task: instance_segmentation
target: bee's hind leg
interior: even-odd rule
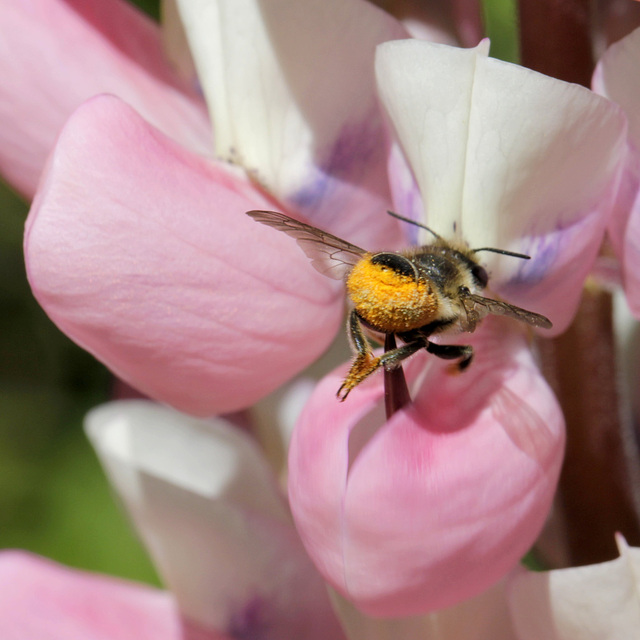
[[[444,345],[431,342],[427,342],[426,349],[428,352],[440,358],[448,360],[459,360],[456,366],[457,371],[463,371],[470,365],[473,357],[473,347],[466,345]]]
[[[415,336],[415,339],[400,347],[386,352],[379,356],[375,357],[363,332],[359,317],[356,312],[352,310],[348,322],[348,331],[354,349],[356,353],[356,357],[343,383],[338,391],[337,396],[343,402],[351,390],[372,373],[381,367],[392,369],[400,365],[402,361],[430,344],[423,336]]]

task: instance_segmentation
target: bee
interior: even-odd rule
[[[328,277],[345,280],[347,292],[353,306],[348,318],[347,331],[354,354],[352,365],[336,396],[343,402],[352,389],[382,366],[388,370],[399,367],[404,360],[422,349],[444,360],[457,360],[457,370],[462,371],[468,367],[473,357],[473,347],[466,345],[448,345],[429,341],[430,336],[453,331],[473,332],[480,321],[489,314],[508,316],[532,326],[549,329],[553,325],[545,316],[481,295],[490,280],[487,271],[476,259],[477,252],[488,251],[522,259],[531,259],[527,255],[487,247],[472,249],[451,243],[426,226],[392,212],[387,212],[394,217],[427,230],[434,236],[434,242],[396,252],[388,251],[370,252],[319,229],[277,212],[253,210],[246,213],[253,219],[295,238],[316,269]],[[375,357],[365,334],[380,342],[380,335],[394,334],[405,344]]]

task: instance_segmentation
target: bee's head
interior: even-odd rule
[[[484,289],[487,285],[489,280],[488,274],[485,268],[481,264],[474,263],[471,269],[471,273],[474,280],[477,285],[480,289]]]

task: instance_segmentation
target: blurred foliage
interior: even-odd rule
[[[105,368],[67,338],[53,325],[32,297],[26,278],[22,253],[22,234],[28,206],[4,186],[0,185],[0,358],[3,366],[0,370],[0,547],[21,547],[70,565],[156,583],[157,578],[143,550],[114,500],[98,462],[82,430],[82,419],[87,410],[109,398],[112,378]]]
[[[485,28],[487,35],[491,40],[491,47],[490,56],[511,62],[519,62],[520,57],[517,24],[517,0],[482,0]]]
[[[99,464],[82,430],[82,417],[92,407],[109,399],[112,377],[103,366],[63,335],[47,317],[33,298],[26,277],[22,252],[22,236],[28,205],[0,182],[0,363],[0,544],[0,548],[22,548],[51,558],[68,565],[158,584],[154,569],[113,496]],[[136,3],[155,18],[160,14],[158,0],[141,0]]]

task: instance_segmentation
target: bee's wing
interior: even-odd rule
[[[311,260],[313,265],[320,273],[335,279],[342,279],[351,268],[362,259],[366,252],[358,246],[349,243],[333,235],[314,227],[301,222],[281,213],[270,211],[253,210],[246,213],[251,217],[259,222],[279,230],[296,239],[298,243],[305,253]]]
[[[479,295],[469,293],[463,298],[464,305],[468,312],[473,309],[481,318],[489,314],[508,316],[521,321],[533,326],[548,329],[552,327],[551,321],[544,316],[518,307],[505,302],[483,297]]]

